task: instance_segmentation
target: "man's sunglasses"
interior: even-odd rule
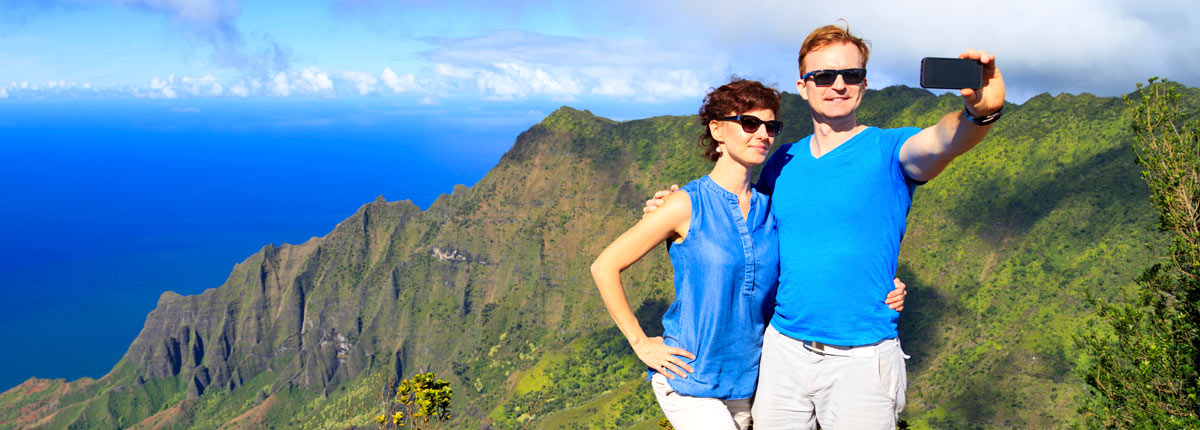
[[[756,133],[760,126],[767,125],[766,131],[769,137],[774,137],[783,129],[783,122],[778,120],[764,121],[752,115],[737,115],[728,117],[720,118],[724,121],[737,121],[741,124],[743,131],[749,134]]]
[[[866,76],[866,68],[850,68],[852,69],[828,70],[817,70],[809,72],[803,75],[802,81],[806,81],[811,77],[817,86],[830,86],[834,84],[838,75],[842,76],[845,84],[850,85],[856,85],[862,83]]]

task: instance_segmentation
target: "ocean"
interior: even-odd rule
[[[391,201],[409,199],[424,209],[456,184],[474,184],[495,164],[520,133],[550,112],[528,107],[419,106],[366,98],[357,100],[10,100],[0,100],[0,285],[0,390],[6,390],[31,377],[58,378],[102,377],[120,358],[165,290],[189,295],[220,286],[233,266],[268,244],[298,243],[327,234],[340,221],[380,195]]]

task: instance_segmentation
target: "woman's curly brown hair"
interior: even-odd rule
[[[765,109],[770,110],[777,115],[780,107],[780,92],[757,81],[743,79],[734,77],[728,84],[723,85],[707,94],[699,111],[699,122],[704,128],[697,141],[703,150],[703,156],[714,162],[720,157],[720,153],[716,151],[718,143],[711,134],[708,125],[711,121],[718,120],[728,116],[759,109]]]

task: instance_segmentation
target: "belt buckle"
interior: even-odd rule
[[[812,341],[804,341],[804,345],[811,351],[825,356],[825,346],[827,345],[820,342]]]

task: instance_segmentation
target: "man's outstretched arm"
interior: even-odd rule
[[[900,149],[900,162],[910,178],[919,181],[928,181],[939,175],[953,159],[972,148],[985,137],[992,127],[991,123],[980,125],[967,118],[962,111],[956,111],[945,116],[935,125],[925,129],[908,139]],[[1003,79],[995,64],[995,57],[984,51],[967,50],[959,58],[974,59],[983,64],[983,78],[980,90],[962,89],[961,93],[967,113],[979,119],[986,118],[999,111],[1004,106],[1005,88]]]

